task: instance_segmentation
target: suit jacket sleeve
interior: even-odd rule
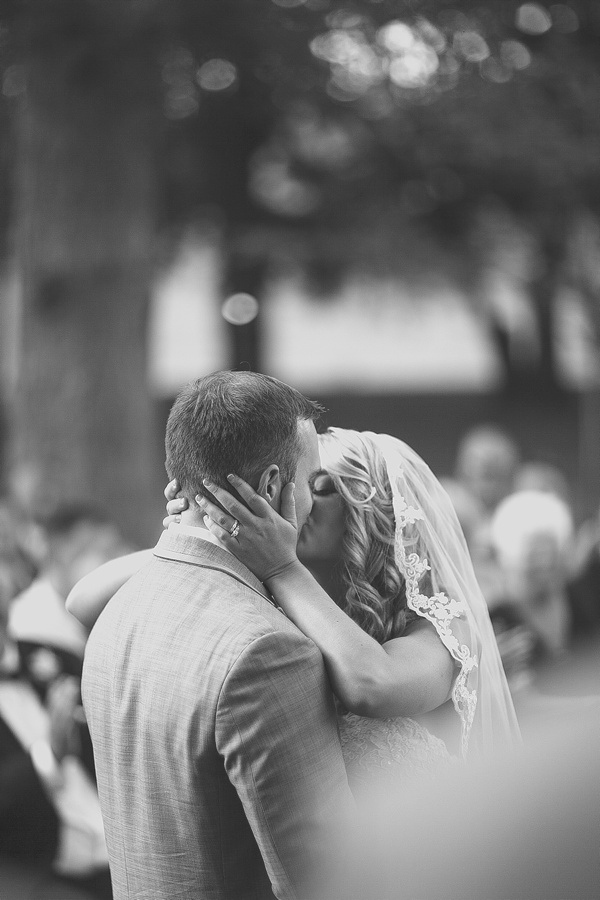
[[[217,748],[223,757],[227,773],[239,796],[263,858],[275,895],[282,900],[322,895],[324,880],[332,875],[332,862],[338,859],[346,827],[353,816],[353,804],[340,747],[332,696],[321,655],[315,645],[301,634],[277,632],[258,637],[240,654],[225,680],[218,703],[216,727]]]

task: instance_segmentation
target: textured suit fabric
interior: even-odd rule
[[[115,900],[255,900],[275,896],[284,899],[310,896],[327,867],[341,824],[353,810],[340,748],[332,699],[319,650],[269,601],[260,582],[230,554],[196,536],[169,531],[162,534],[153,559],[112,598],[93,629],[86,651],[82,695],[94,745],[100,797],[104,816]]]

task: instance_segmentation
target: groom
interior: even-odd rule
[[[313,506],[309,478],[320,467],[315,422],[319,408],[292,388],[267,376],[245,372],[220,372],[187,385],[174,403],[167,426],[166,446],[168,475],[178,480],[191,505],[180,523],[162,534],[151,561],[117,593],[99,619],[88,641],[84,666],[83,700],[93,740],[115,900],[261,900],[274,897],[285,900],[329,895],[323,886],[352,803],[338,738],[331,693],[321,656],[315,646],[274,606],[262,584],[205,530],[193,496],[203,491],[204,477],[227,487],[227,473],[238,472],[278,510],[282,486],[294,479],[299,529]]]

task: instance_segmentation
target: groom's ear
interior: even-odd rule
[[[278,506],[281,490],[281,478],[279,469],[277,465],[273,464],[264,470],[260,477],[258,486],[257,493],[272,505]]]

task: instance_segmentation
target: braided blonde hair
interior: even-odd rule
[[[341,574],[344,590],[343,609],[363,630],[380,643],[402,635],[410,621],[416,619],[416,614],[407,607],[404,579],[397,567],[394,551],[395,529],[391,490],[384,457],[368,434],[346,429],[332,428],[319,437],[322,466],[330,476],[337,491],[345,505],[345,524],[343,541]]]

